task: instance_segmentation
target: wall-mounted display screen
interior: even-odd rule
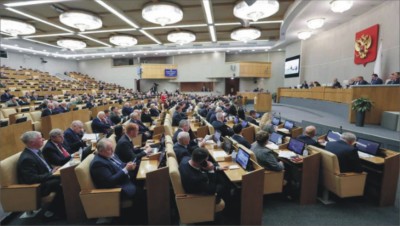
[[[300,71],[300,55],[292,57],[286,59],[285,62],[285,78],[298,77],[299,77]]]

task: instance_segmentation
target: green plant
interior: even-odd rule
[[[352,101],[352,110],[354,110],[358,112],[363,112],[370,111],[373,105],[373,103],[370,99],[362,97],[361,97]]]

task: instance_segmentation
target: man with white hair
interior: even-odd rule
[[[358,173],[362,172],[361,162],[360,161],[357,150],[354,146],[356,140],[356,136],[352,133],[346,132],[341,135],[341,139],[337,141],[328,142],[325,149],[333,153],[337,156],[339,163],[340,171],[341,173],[350,172],[358,172]]]
[[[177,158],[179,164],[184,157],[189,157],[192,155],[189,153],[188,146],[190,142],[190,136],[188,132],[183,131],[179,133],[177,138],[178,142],[174,144],[173,148]]]
[[[213,126],[215,130],[217,130],[221,132],[221,136],[232,136],[234,134],[233,130],[228,127],[224,122],[224,114],[223,112],[219,112],[216,114],[216,118],[217,120],[212,123],[212,127]]]
[[[82,138],[84,134],[83,128],[83,124],[81,121],[77,120],[76,120],[72,122],[70,128],[66,129],[64,132],[64,138],[70,147],[72,153],[78,151],[79,151],[80,148],[85,148],[86,146],[86,140],[82,140]]]
[[[53,114],[54,106],[52,103],[48,103],[46,108],[42,110],[41,117],[45,117]]]
[[[316,127],[312,125],[305,127],[304,133],[303,135],[299,135],[296,139],[297,139],[307,144],[307,145],[311,145],[319,147],[323,148],[322,147],[317,141],[313,139],[315,137],[316,133]]]
[[[99,113],[98,111],[97,117],[94,119],[93,120],[91,126],[94,133],[99,133],[108,134],[113,127],[108,124],[106,120],[106,113],[105,115],[104,111],[100,111]]]
[[[60,177],[52,174],[57,171],[58,167],[53,168],[48,164],[44,158],[40,149],[43,145],[44,140],[39,132],[35,131],[29,131],[24,133],[21,137],[21,141],[25,144],[25,148],[22,152],[19,158],[17,165],[17,172],[18,182],[22,184],[40,184],[40,196],[43,197],[48,196],[51,192],[55,192],[56,194],[55,198],[48,208],[48,210],[44,212],[44,217],[52,217],[56,211],[61,214],[64,206],[62,190]]]
[[[141,113],[139,110],[135,110],[133,111],[135,112],[131,113],[130,118],[131,118],[130,122],[133,123],[137,124],[139,128],[139,134],[142,134],[142,141],[146,141],[147,139],[151,139],[152,135],[148,127],[146,125],[145,126],[141,120]]]
[[[50,140],[49,140],[43,148],[43,154],[47,162],[53,166],[61,166],[68,162],[71,158],[72,157],[70,153],[71,151],[69,146],[64,144],[64,137],[63,132],[61,129],[55,128],[57,129],[52,129],[49,133]]]

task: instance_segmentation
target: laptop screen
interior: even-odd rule
[[[288,149],[291,151],[295,152],[297,154],[302,155],[303,153],[303,151],[305,147],[305,143],[302,142],[296,139],[292,138],[291,140],[290,138],[290,141],[288,145]]]
[[[284,128],[290,130],[294,127],[294,122],[286,120],[284,124]]]
[[[239,147],[238,152],[236,156],[236,162],[245,170],[246,170],[249,162],[250,156],[247,152],[240,148]]]
[[[279,125],[280,123],[280,118],[274,117],[273,116],[272,123],[274,125]]]
[[[341,134],[337,132],[330,130],[329,130],[326,137],[326,140],[330,142],[335,141],[336,141],[340,140]]]
[[[241,122],[242,128],[246,128],[248,124],[248,122],[244,120]]]
[[[269,141],[273,143],[278,145],[282,144],[283,136],[283,135],[273,132],[269,138]]]
[[[377,155],[378,152],[380,148],[380,143],[364,139],[360,138],[358,138],[356,144],[356,146],[359,151],[367,153],[373,155]]]
[[[232,148],[233,146],[232,142],[229,138],[225,137],[223,137],[223,141],[224,141],[222,146],[224,151],[228,154],[230,154],[232,152]]]
[[[234,124],[237,124],[239,121],[238,117],[235,117],[234,120]]]

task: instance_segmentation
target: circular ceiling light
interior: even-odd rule
[[[183,18],[183,11],[176,5],[171,3],[167,3],[163,2],[164,3],[152,3],[145,6],[142,11],[142,17],[146,20],[152,23],[159,24],[162,26],[164,26],[168,24],[173,24],[178,22],[182,20]]]
[[[1,18],[0,21],[0,28],[1,32],[7,33],[11,35],[12,36],[23,35],[27,35],[35,33],[36,31],[35,27],[29,24],[22,21],[11,19]]]
[[[332,11],[336,13],[343,13],[343,12],[348,10],[352,7],[353,3],[353,1],[351,0],[334,0],[330,2],[330,6]]]
[[[168,41],[179,44],[181,45],[190,43],[196,40],[196,36],[192,32],[184,31],[178,31],[180,32],[175,32],[169,33],[167,37]]]
[[[127,35],[114,35],[110,37],[109,41],[113,44],[117,46],[124,47],[129,47],[137,44],[137,39],[131,36]]]
[[[61,39],[57,41],[57,45],[71,50],[75,50],[82,49],[86,47],[86,43],[82,41],[74,39]]]
[[[261,36],[261,34],[260,30],[253,28],[239,28],[241,29],[234,30],[231,34],[231,39],[239,41],[246,42],[257,39]]]
[[[302,31],[304,32],[299,32],[298,34],[298,38],[302,40],[305,40],[309,38],[310,36],[311,38],[311,32],[307,31]]]
[[[256,21],[260,19],[268,17],[276,13],[279,9],[279,2],[275,0],[259,0],[249,6],[245,1],[242,1],[238,3],[234,6],[233,12],[236,17],[246,20],[249,20]]]
[[[81,11],[68,11],[61,14],[60,14],[59,18],[61,22],[62,23],[68,26],[79,29],[82,32],[86,30],[92,30],[97,29],[102,27],[102,20],[98,17],[93,14],[87,12]]]
[[[321,28],[324,24],[325,19],[323,18],[319,18],[315,19],[312,19],[307,21],[307,24],[310,29],[316,29]]]

